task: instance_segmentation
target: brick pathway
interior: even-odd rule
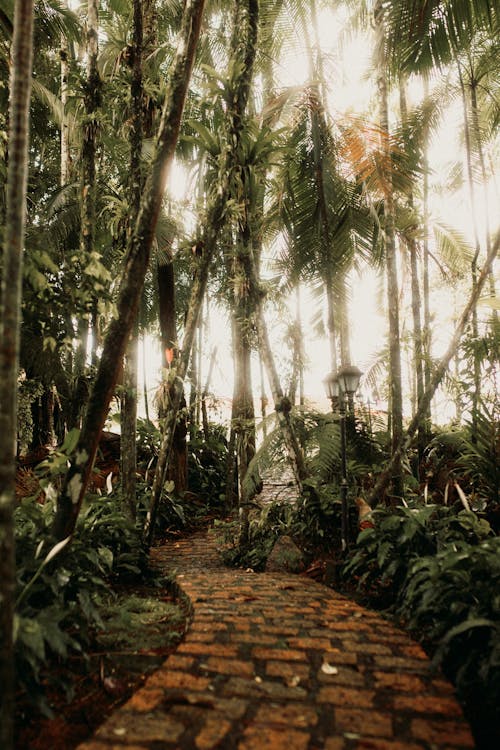
[[[105,722],[92,739],[79,746],[79,750],[212,750],[320,750],[461,750],[475,745],[449,683],[430,674],[428,660],[419,645],[387,621],[320,584],[301,576],[235,571],[221,566],[210,534],[199,533],[153,551],[155,562],[168,570],[176,569],[179,583],[192,602],[193,619],[184,641],[134,696]]]

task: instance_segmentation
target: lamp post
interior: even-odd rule
[[[347,470],[346,437],[346,398],[352,410],[353,406],[353,397],[358,387],[362,373],[356,366],[346,365],[337,372],[330,372],[324,380],[325,389],[328,397],[331,401],[332,411],[336,411],[337,405],[340,419],[341,453],[341,481],[340,485],[341,507],[341,536],[342,552],[346,551],[348,544],[348,493]]]

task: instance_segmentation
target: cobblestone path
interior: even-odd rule
[[[200,533],[154,550],[154,562],[168,570],[176,569],[179,584],[190,599],[193,619],[183,643],[129,700],[106,721],[92,739],[80,745],[79,750],[212,750],[362,750],[458,750],[475,747],[469,729],[449,683],[430,673],[429,662],[421,647],[386,620],[306,577],[284,574],[258,574],[225,568],[218,559],[211,533]]]

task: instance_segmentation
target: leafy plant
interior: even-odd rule
[[[434,653],[434,665],[440,665],[455,684],[483,748],[497,747],[500,712],[500,597],[498,593],[500,581],[500,538],[494,536],[487,521],[459,506],[420,505],[416,503],[410,508],[378,509],[373,513],[374,527],[360,532],[357,544],[343,570],[344,580],[355,580],[359,590],[378,606],[389,607]],[[492,731],[495,738],[491,744]]]
[[[236,567],[251,568],[256,571],[263,570],[267,560],[279,535],[289,531],[291,509],[290,504],[274,502],[262,509],[257,516],[250,520],[247,537],[243,544],[240,538],[240,525],[237,519],[226,521],[216,520],[214,526],[215,532],[218,537],[219,550],[225,563]]]
[[[491,534],[490,526],[484,519],[480,519],[473,512],[433,504],[423,505],[417,501],[409,507],[399,506],[393,509],[380,508],[373,511],[374,526],[364,530],[359,534],[356,547],[344,567],[343,575],[345,580],[355,578],[358,587],[368,596],[386,606],[395,605],[405,582],[409,568],[414,560],[425,556],[434,555],[445,545],[459,541],[476,543]]]
[[[188,463],[188,484],[190,491],[198,495],[211,507],[222,507],[225,497],[225,489],[227,454],[227,444],[224,425],[209,423],[209,436],[198,434],[194,440],[189,440],[188,447],[189,458]]]
[[[459,541],[448,543],[433,556],[415,560],[410,568],[397,613],[408,621],[409,627],[419,634],[435,649],[434,660],[456,684],[459,696],[474,723],[475,732],[483,747],[497,747],[500,736],[498,729],[500,722],[500,591],[500,537],[492,537],[475,544]]]

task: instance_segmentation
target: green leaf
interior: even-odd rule
[[[61,451],[67,454],[71,454],[75,449],[79,439],[80,435],[80,430],[77,428],[72,428],[67,434],[63,443],[61,447]]]

